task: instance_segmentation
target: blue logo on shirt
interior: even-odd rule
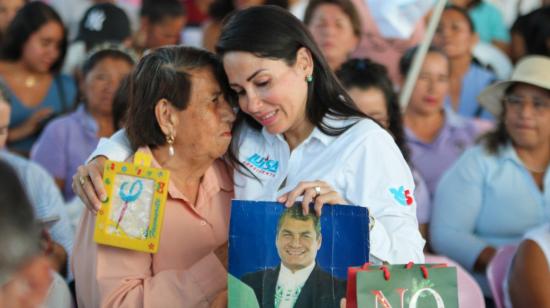
[[[399,188],[390,188],[389,190],[395,200],[401,205],[406,206],[410,206],[413,202],[413,198],[411,194],[409,189],[405,190],[404,186],[400,186]]]
[[[279,161],[275,160],[269,160],[269,156],[263,157],[259,154],[255,153],[246,159],[247,160],[243,163],[247,166],[258,172],[272,176],[278,171]]]

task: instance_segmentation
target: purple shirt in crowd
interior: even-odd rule
[[[75,197],[71,187],[73,173],[75,175],[78,166],[82,164],[94,150],[100,140],[97,136],[98,126],[94,119],[85,109],[82,104],[73,112],[54,120],[46,126],[42,134],[33,147],[31,154],[31,159],[43,166],[55,179],[63,179],[65,182],[62,192],[66,202]]]
[[[472,120],[464,118],[451,111],[446,110],[444,124],[436,138],[430,143],[426,143],[418,139],[415,135],[409,128],[405,128],[407,144],[411,151],[411,161],[414,167],[421,175],[426,182],[431,200],[440,178],[447,169],[455,162],[465,149],[473,145],[479,133],[479,130]]]

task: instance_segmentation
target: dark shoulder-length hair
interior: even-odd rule
[[[8,27],[5,34],[2,47],[0,51],[0,58],[5,60],[16,61],[22,56],[22,51],[25,44],[31,35],[37,31],[48,22],[53,21],[59,24],[63,30],[63,36],[59,50],[59,57],[51,67],[50,70],[51,73],[58,73],[62,67],[67,49],[67,33],[62,20],[56,11],[48,5],[39,1],[34,1],[26,4],[17,12],[14,18]]]
[[[479,138],[479,142],[483,145],[487,153],[493,155],[497,155],[502,147],[508,144],[512,140],[507,130],[505,123],[506,105],[501,102],[503,104],[503,108],[501,114],[499,115],[497,124],[495,129],[488,132]],[[512,84],[505,89],[504,96],[509,95],[513,91],[515,84]]]
[[[351,59],[344,63],[336,73],[336,75],[345,88],[349,90],[353,88],[357,88],[362,90],[377,89],[381,91],[384,96],[386,109],[388,114],[388,130],[392,135],[405,160],[409,161],[409,150],[406,144],[406,140],[403,125],[402,117],[396,94],[393,88],[393,84],[388,74],[386,67],[370,60],[366,58],[360,59]]]
[[[304,24],[286,10],[273,6],[256,6],[235,13],[224,23],[216,49],[217,53],[221,56],[229,52],[236,51],[249,52],[258,57],[285,61],[287,65],[293,65],[297,58],[297,51],[303,47],[310,51],[313,61],[313,81],[308,84],[308,89],[306,107],[306,118],[326,135],[335,136],[340,135],[350,127],[334,127],[326,123],[325,116],[331,116],[340,118],[357,117],[368,117],[357,109],[354,103],[331,70],[321,52]],[[236,121],[244,120],[254,129],[260,130],[262,126],[251,117],[240,111]]]
[[[189,104],[192,86],[191,71],[206,68],[211,68],[224,93],[229,93],[229,87],[221,63],[216,55],[206,50],[191,47],[177,46],[170,46],[156,49],[149,54],[142,58],[127,80],[125,96],[128,100],[127,116],[125,120],[125,126],[130,143],[134,149],[143,146],[149,146],[153,148],[166,144],[166,139],[155,117],[155,106],[160,99],[167,99],[177,110],[185,110]]]

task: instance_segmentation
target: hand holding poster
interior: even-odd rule
[[[340,302],[345,296],[345,289],[348,266],[363,264],[369,255],[368,228],[369,221],[367,209],[363,207],[347,206],[325,206],[321,217],[316,217],[312,209],[308,215],[303,215],[300,203],[288,209],[276,202],[237,201],[232,203],[229,246],[229,269],[230,277],[228,283],[230,307],[248,308],[261,307],[331,308],[340,306]]]

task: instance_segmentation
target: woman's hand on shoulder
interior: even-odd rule
[[[320,216],[322,212],[322,208],[324,204],[328,204],[332,205],[339,204],[349,204],[346,200],[327,183],[318,179],[317,181],[305,181],[301,182],[292,190],[279,197],[277,201],[285,204],[286,207],[291,207],[299,196],[303,196],[302,205],[304,214],[308,214],[309,210],[309,204],[313,201],[315,211],[318,216]]]
[[[95,214],[101,206],[101,204],[107,197],[102,177],[105,163],[107,159],[103,156],[97,156],[86,165],[79,166],[76,173],[73,177],[72,187],[74,192],[78,196],[88,209]]]

